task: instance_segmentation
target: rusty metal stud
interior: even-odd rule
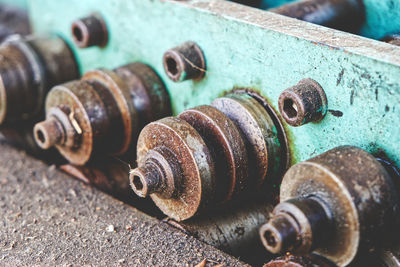
[[[271,261],[264,265],[264,267],[318,267],[335,267],[336,265],[328,260],[318,255],[313,254],[304,256],[300,256],[292,255],[289,255],[291,254],[280,257],[279,257]]]
[[[310,122],[315,122],[321,120],[325,115],[327,111],[327,98],[325,93],[321,86],[315,81],[311,79],[303,79],[298,84],[283,91],[278,100],[280,112],[286,122],[292,126],[300,126]]]
[[[98,46],[103,47],[107,45],[108,39],[108,31],[107,26],[105,22],[102,17],[98,14],[94,14],[87,17],[79,19],[73,22],[71,27],[72,35],[74,41],[77,46],[81,48],[85,48],[94,46]]]
[[[400,203],[392,181],[385,169],[375,158],[363,150],[355,147],[345,146],[333,149],[316,157],[291,167],[285,175],[281,185],[281,203],[275,207],[272,218],[260,230],[261,239],[268,250],[275,253],[283,253],[287,251],[304,254],[314,251],[341,266],[349,264],[360,249],[372,248],[382,243],[399,224],[399,215]]]
[[[365,19],[365,11],[363,3],[361,0],[304,0],[286,4],[274,9],[270,9],[269,11],[316,24],[325,26],[336,29],[355,33],[358,32]]]
[[[75,58],[67,44],[61,38],[55,37],[42,38],[32,37],[13,37],[0,46],[0,82],[0,124],[16,122],[33,118],[39,115],[42,110],[45,96],[52,85],[79,78],[79,71],[76,63]]]
[[[139,137],[137,149],[138,168],[131,172],[130,177],[132,188],[140,196],[145,197],[149,195],[160,209],[170,217],[178,221],[185,220],[192,217],[204,209],[209,208],[214,204],[224,203],[256,188],[266,180],[276,176],[285,162],[280,162],[281,145],[276,128],[270,116],[261,104],[247,94],[233,94],[215,100],[211,106],[201,106],[184,111],[176,118],[170,117],[151,123],[144,127]]]
[[[38,144],[44,149],[55,146],[64,157],[70,162],[77,165],[85,165],[97,151],[106,154],[122,155],[135,146],[137,136],[141,128],[148,122],[170,114],[170,106],[169,97],[163,83],[156,73],[147,65],[140,63],[133,63],[118,68],[113,71],[103,69],[87,72],[80,81],[75,81],[57,86],[51,90],[46,99],[46,120],[37,124],[34,129],[35,137]]]
[[[204,77],[206,70],[206,64],[205,59],[203,53],[201,49],[196,43],[188,41],[184,43],[179,46],[173,48],[166,51],[163,57],[163,64],[165,71],[167,75],[172,81],[177,82],[181,82],[187,80],[198,80]]]

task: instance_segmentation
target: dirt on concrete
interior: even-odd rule
[[[244,263],[169,226],[115,199],[96,189],[82,183],[57,170],[54,166],[50,166],[15,149],[4,142],[0,142],[0,232],[0,266],[7,266],[112,266],[193,266],[207,259],[209,267],[219,264],[226,266],[245,266]]]

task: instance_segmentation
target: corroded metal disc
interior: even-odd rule
[[[102,103],[100,97],[89,83],[83,83],[79,81],[73,81],[53,88],[49,93],[46,99],[45,109],[47,114],[52,108],[60,107],[67,110],[69,119],[73,118],[79,126],[79,129],[74,129],[80,136],[80,144],[76,147],[70,147],[61,145],[57,145],[58,150],[70,163],[78,165],[84,165],[91,157],[93,149],[93,131],[91,121],[86,111],[91,109],[87,106],[91,103]],[[104,110],[105,106],[100,106],[98,110]]]
[[[280,155],[278,134],[273,122],[265,109],[253,98],[246,94],[234,94],[226,97],[218,98],[212,102],[212,106],[223,112],[227,117],[233,121],[240,130],[246,140],[247,149],[249,157],[249,177],[253,180],[248,182],[253,186],[261,185],[268,176],[278,172],[280,168]]]
[[[295,165],[288,170],[283,179],[280,192],[281,202],[300,197],[317,197],[330,205],[328,213],[335,223],[335,233],[325,246],[315,251],[340,266],[344,266],[350,263],[357,253],[361,240],[364,244],[369,239],[377,241],[377,235],[382,232],[382,228],[385,223],[394,221],[393,211],[399,208],[390,178],[382,166],[368,153],[358,148],[348,146],[334,149],[309,160]]]
[[[237,194],[243,191],[246,184],[246,180],[248,176],[248,163],[246,147],[238,129],[233,122],[220,111],[211,106],[200,106],[195,108],[187,110],[178,115],[179,118],[184,120],[194,127],[203,138],[213,156],[216,172],[216,194],[217,201],[226,201],[231,199],[232,195]]]
[[[197,131],[189,124],[181,119],[172,117],[168,117],[149,124],[142,130],[139,136],[137,150],[138,166],[144,165],[147,152],[157,147],[163,147],[171,151],[180,163],[181,171],[181,179],[178,186],[178,197],[167,199],[156,193],[150,195],[156,205],[167,215],[172,218],[179,221],[187,219],[194,216],[203,207],[213,201],[215,186],[215,170],[211,155],[204,141]]]
[[[111,93],[114,101],[116,102],[121,116],[124,128],[123,129],[123,133],[122,143],[120,147],[117,151],[112,151],[113,154],[120,155],[126,152],[129,148],[132,142],[133,133],[138,131],[138,122],[137,113],[133,103],[131,100],[130,89],[122,80],[117,74],[111,71],[104,69],[87,72],[82,78],[82,81],[91,81],[91,80],[102,83]]]

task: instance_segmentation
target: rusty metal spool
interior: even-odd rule
[[[140,63],[133,63],[118,68],[112,71],[103,69],[91,71],[85,74],[80,81],[74,81],[54,87],[47,96],[46,103],[46,120],[37,124],[34,129],[36,142],[44,149],[55,146],[59,151],[71,164],[84,165],[98,152],[102,154],[122,155],[135,146],[136,138],[141,128],[148,122],[170,114],[170,104],[168,94],[163,83],[156,73],[147,65]]]
[[[364,250],[379,246],[398,225],[399,221],[400,203],[393,182],[384,167],[371,155],[359,148],[348,146],[336,148],[304,162],[295,165],[288,170],[283,179],[281,187],[281,203],[275,207],[272,218],[260,230],[261,239],[268,250],[274,253],[283,253],[287,251],[297,254],[307,254],[313,251],[327,258],[340,266],[345,266],[353,260],[358,252]]]
[[[157,206],[168,216],[178,221],[185,220],[194,216],[202,210],[217,204],[228,202],[249,191],[256,188],[266,180],[276,177],[281,169],[280,157],[284,150],[278,137],[275,126],[266,110],[253,98],[246,94],[233,94],[216,100],[209,106],[201,106],[184,111],[177,118],[169,117],[149,124],[142,131],[138,139],[137,154],[138,168],[132,171],[130,177],[132,188],[140,196],[145,197],[150,195]]]
[[[46,37],[42,38],[30,36],[32,37],[13,37],[5,42],[0,47],[0,55],[1,59],[0,64],[0,126],[9,123],[13,123],[35,118],[42,113],[45,96],[53,85],[75,79],[79,77],[79,72],[75,58],[72,52],[64,40],[58,37]]]

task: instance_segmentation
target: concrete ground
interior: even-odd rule
[[[72,178],[56,169],[17,150],[0,141],[0,218],[0,266],[80,266],[84,265],[91,266],[192,266],[208,259],[208,267],[220,264],[224,266],[244,266],[244,263],[169,226],[107,195]]]

